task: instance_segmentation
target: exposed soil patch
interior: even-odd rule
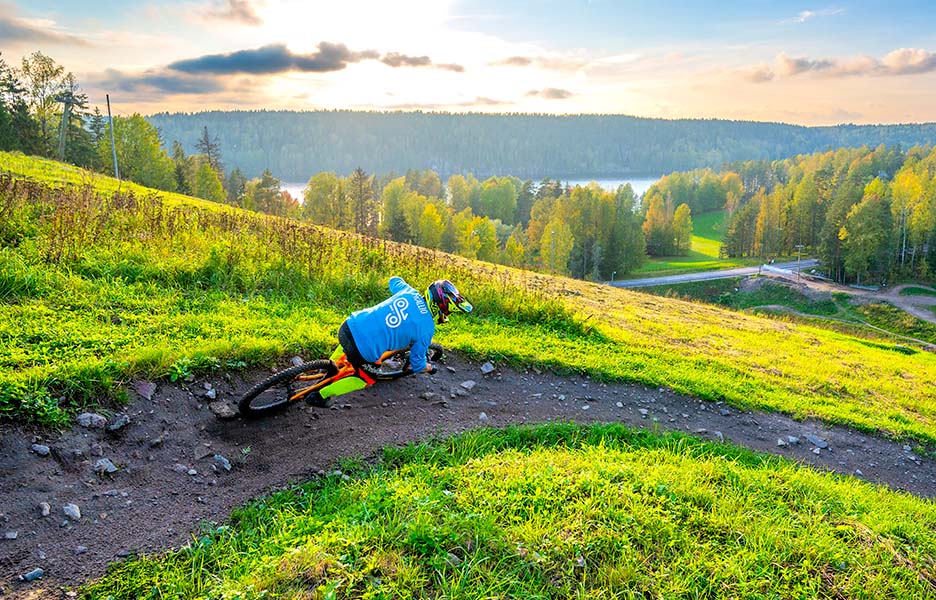
[[[310,478],[335,466],[339,458],[369,456],[385,445],[401,444],[476,427],[553,421],[620,422],[643,428],[675,429],[785,456],[816,466],[878,482],[928,498],[936,497],[936,461],[916,454],[908,446],[843,428],[771,414],[746,412],[654,388],[620,384],[599,384],[584,378],[498,368],[483,376],[477,364],[452,353],[436,375],[405,378],[342,397],[332,409],[294,407],[261,421],[220,420],[207,408],[213,394],[221,401],[233,401],[253,383],[268,375],[267,371],[211,377],[179,385],[160,383],[149,400],[132,390],[134,401],[124,409],[131,422],[116,431],[78,426],[62,434],[35,433],[9,424],[0,429],[0,598],[58,598],[87,579],[101,576],[108,564],[134,553],[152,553],[184,545],[202,521],[224,521],[233,507],[279,486]],[[39,567],[45,575],[30,584],[16,578]],[[79,507],[80,520],[65,516],[67,503]],[[106,458],[118,469],[111,475],[99,461]],[[469,392],[459,385],[469,379],[477,383]],[[48,504],[49,516],[42,516],[42,503]]]

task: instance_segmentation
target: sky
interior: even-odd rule
[[[827,3],[758,0],[715,2],[619,0],[191,0],[97,1],[0,0],[0,58],[16,67],[23,57],[39,50],[76,75],[92,106],[102,106],[109,93],[115,114],[244,109],[324,109],[571,114],[599,113],[664,118],[720,118],[816,125],[921,122],[936,121],[936,1],[847,1]]]

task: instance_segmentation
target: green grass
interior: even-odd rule
[[[42,183],[0,177],[0,394],[0,417],[49,425],[64,424],[73,410],[120,395],[119,384],[135,377],[161,377],[246,364],[268,363],[287,354],[323,355],[333,345],[338,325],[349,312],[385,298],[387,278],[397,273],[419,288],[439,277],[452,278],[477,307],[472,317],[454,318],[437,332],[440,343],[473,356],[589,374],[598,379],[637,382],[746,408],[780,411],[936,444],[936,357],[929,353],[900,354],[845,333],[771,320],[699,304],[489,265],[423,249],[366,238],[151,191],[141,196],[98,194],[90,189],[51,190]],[[0,153],[0,169],[49,181],[55,180],[55,163]],[[97,175],[94,181],[107,189],[108,179]]]
[[[651,258],[630,275],[635,278],[677,275],[686,273],[743,267],[758,264],[761,260],[754,258],[740,258],[734,259],[720,258],[720,247],[724,235],[725,215],[724,211],[715,211],[693,216],[693,234],[690,250],[686,256]]]
[[[315,599],[320,598],[932,598],[936,592],[936,504],[851,478],[815,471],[778,458],[671,434],[638,433],[618,425],[581,427],[558,425],[475,431],[447,440],[388,450],[376,466],[348,465],[343,476],[334,474],[254,502],[235,511],[227,525],[207,525],[185,548],[162,555],[142,557],[112,566],[109,574],[79,591],[84,600],[159,598]]]
[[[799,312],[819,316],[837,316],[841,311],[839,304],[832,299],[815,301],[790,287],[765,280],[751,290],[741,289],[742,277],[716,280],[695,282],[663,286],[649,286],[640,290],[646,292],[664,296],[713,303],[737,310],[741,310],[770,305],[778,305],[787,307]]]
[[[899,293],[901,295],[919,295],[936,296],[936,290],[934,290],[929,288],[917,287],[912,286],[901,289]]]
[[[926,341],[932,344],[936,344],[936,325],[917,318],[896,307],[886,303],[874,303],[851,308],[859,318],[884,329]]]
[[[641,291],[666,297],[711,303],[737,310],[759,309],[757,314],[775,314],[782,320],[818,324],[833,330],[874,340],[890,341],[899,350],[905,348],[909,342],[899,336],[912,338],[936,345],[936,327],[886,303],[852,305],[847,294],[835,292],[830,299],[814,300],[791,287],[766,280],[747,289],[742,289],[743,277],[718,280],[694,282],[641,288]],[[802,314],[806,317],[764,307],[780,306]],[[879,329],[868,328],[865,324],[869,324]]]

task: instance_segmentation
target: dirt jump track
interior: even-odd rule
[[[776,414],[752,413],[646,386],[595,383],[585,378],[499,368],[484,376],[477,364],[452,352],[435,376],[422,375],[385,383],[343,397],[330,409],[295,406],[262,421],[220,420],[208,407],[211,395],[231,403],[253,383],[270,374],[266,370],[203,378],[183,384],[131,385],[132,403],[121,409],[131,421],[114,433],[102,428],[76,426],[67,432],[52,434],[9,425],[0,426],[0,598],[62,598],[87,579],[102,576],[108,564],[137,553],[152,553],[184,545],[203,521],[222,522],[234,507],[269,491],[334,469],[341,457],[368,457],[387,445],[397,445],[477,427],[554,421],[619,422],[636,427],[678,430],[781,455],[825,469],[854,475],[928,498],[936,497],[936,461],[914,453],[909,446],[866,434]],[[95,473],[95,465],[106,457],[118,469],[114,474]],[[43,578],[26,584],[17,577],[37,568],[44,569]],[[65,516],[64,505],[73,503],[81,511],[79,520]]]

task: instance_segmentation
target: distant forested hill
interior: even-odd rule
[[[582,115],[576,116],[358,112],[346,111],[293,112],[289,111],[218,111],[189,114],[155,114],[147,119],[161,130],[164,144],[170,150],[173,141],[180,141],[187,152],[193,152],[204,127],[219,140],[226,167],[238,167],[252,178],[268,168],[279,178],[288,181],[304,181],[318,171],[333,171],[346,175],[359,166],[369,173],[403,173],[408,169],[432,169],[444,176],[471,172],[480,177],[504,173],[524,178],[560,177],[573,178],[631,175],[654,175],[709,166],[714,168],[735,160],[775,159],[841,147],[936,143],[936,123],[880,126],[807,127],[775,123],[715,120],[664,120],[612,115]]]

